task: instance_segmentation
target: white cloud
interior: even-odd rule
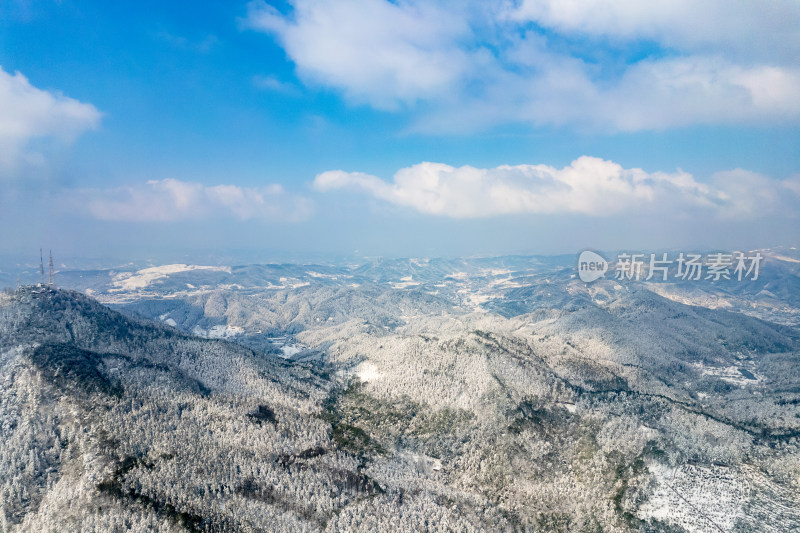
[[[274,34],[298,67],[300,75],[309,82],[341,88],[350,100],[388,110],[422,99],[439,96],[459,80],[470,66],[468,54],[458,46],[459,37],[468,35],[469,29],[463,20],[449,12],[429,4],[392,3],[381,0],[346,0],[335,2],[320,2],[301,0],[295,2],[292,17],[285,16],[263,1],[257,0],[248,5],[247,27]]]
[[[51,139],[64,143],[70,143],[84,131],[98,127],[102,114],[91,104],[83,103],[60,94],[36,88],[21,73],[9,74],[0,67],[0,177],[14,176],[25,165],[41,165],[44,161],[44,155],[30,148],[31,143],[36,140]]]
[[[643,61],[631,66],[615,84],[608,87],[601,87],[593,83],[579,71],[571,73],[572,83],[555,85],[550,78],[561,74],[560,68],[539,82],[536,91],[539,98],[526,108],[531,121],[541,123],[588,123],[595,127],[606,124],[623,131],[666,128],[695,124],[780,122],[800,118],[800,70],[767,66],[745,67],[732,64],[720,57],[692,57],[663,60]]]
[[[104,190],[85,190],[78,193],[77,201],[86,206],[91,216],[103,220],[126,221],[169,221],[223,217],[233,217],[241,220],[254,219],[271,219],[293,221],[301,220],[309,216],[312,207],[309,199],[290,194],[277,184],[263,187],[245,188],[232,185],[205,186],[201,184],[170,179],[148,181],[144,185],[128,186]]]
[[[781,181],[753,172],[741,169],[729,170],[713,174],[711,181],[712,185],[718,192],[720,198],[719,213],[723,218],[750,218],[787,215],[798,216],[800,212],[800,176]]]
[[[711,185],[700,183],[687,173],[648,173],[640,169],[626,169],[616,163],[584,155],[562,169],[544,165],[505,165],[489,169],[482,169],[469,166],[458,167],[426,162],[399,170],[391,184],[369,174],[329,171],[318,175],[313,183],[316,190],[323,192],[345,188],[362,190],[374,197],[396,205],[409,207],[422,213],[457,218],[476,218],[515,214],[579,214],[593,216],[634,215],[658,213],[679,217],[690,211],[703,210],[725,217],[749,218],[774,213],[779,207],[787,214],[797,214],[797,203],[800,199],[795,182],[782,182],[741,170],[715,174]]]
[[[503,73],[483,94],[461,95],[423,115],[411,129],[420,132],[455,133],[485,128],[501,123],[526,122],[539,126],[554,125],[594,131],[627,131],[656,130],[699,124],[773,124],[796,122],[800,117],[800,69],[765,66],[744,67],[732,64],[719,57],[692,57],[642,61],[628,68],[622,76],[612,82],[603,83],[592,81],[585,63],[575,58],[552,56],[546,51],[531,52],[531,43],[524,43],[528,53],[536,58],[535,74],[521,73]]]
[[[795,0],[782,0],[767,4],[747,2],[664,0],[644,3],[632,0],[592,0],[588,2],[531,0],[514,7],[505,2],[478,3],[360,0],[336,2],[292,1],[293,10],[286,15],[259,0],[250,3],[246,26],[274,35],[297,67],[298,74],[306,82],[340,90],[349,101],[387,110],[407,108],[415,112],[414,130],[429,132],[463,132],[516,122],[610,131],[651,130],[697,124],[756,124],[800,121],[800,70],[796,59],[800,53],[800,6]],[[609,65],[583,58],[569,46],[572,41],[589,40],[588,48],[605,49]],[[629,63],[621,49],[645,39],[658,53]]]
[[[675,49],[691,52],[721,52],[739,57],[795,62],[800,52],[800,4],[794,0],[772,0],[765,2],[718,0],[649,0],[645,2],[638,0],[524,0],[509,12],[508,17],[521,22],[531,21],[550,29],[569,34],[601,36],[622,40],[641,39],[653,40]]]

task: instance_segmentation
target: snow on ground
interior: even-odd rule
[[[416,454],[409,452],[401,452],[400,457],[419,473],[426,474],[439,473],[442,469],[442,463],[440,459],[435,458],[422,454]]]
[[[401,289],[409,287],[421,285],[419,284],[421,283],[413,281],[412,276],[408,276],[400,278],[400,282],[390,282],[390,285],[395,289]]]
[[[480,292],[472,293],[466,289],[458,290],[458,294],[461,295],[464,305],[471,306],[475,312],[483,313],[488,311],[482,306],[492,300],[500,297],[500,295],[496,293],[486,292]]]
[[[168,325],[173,327],[177,327],[177,324],[175,320],[171,318],[168,318],[169,313],[166,313],[159,316],[159,320]]]
[[[780,260],[782,261],[796,263],[800,263],[800,260],[790,257],[782,255],[773,255],[774,259]]]
[[[485,275],[487,275],[486,274],[494,276],[498,276],[512,274],[512,270],[504,269],[493,269],[489,268],[491,269],[484,269],[480,272]]]
[[[307,346],[297,342],[291,336],[278,336],[268,338],[272,344],[281,350],[281,356],[285,358],[290,358],[299,353],[307,349]]]
[[[577,407],[574,403],[568,402],[556,402],[555,405],[565,408],[569,413],[575,414],[577,411]]]
[[[729,297],[712,293],[700,292],[691,293],[676,287],[655,283],[648,283],[647,288],[653,292],[663,297],[673,301],[687,305],[698,306],[713,309],[726,309],[734,307]]]
[[[357,367],[356,374],[362,382],[367,382],[379,379],[384,376],[380,373],[375,365],[369,362],[363,362]]]
[[[289,358],[299,353],[304,349],[301,345],[295,343],[291,343],[283,346],[281,348],[282,353],[285,358]]]
[[[301,287],[310,286],[310,282],[301,280],[294,278],[280,277],[278,281],[284,285],[278,288],[285,288],[296,289]]]
[[[334,280],[338,279],[338,276],[336,275],[320,273],[315,271],[307,271],[306,274],[314,278],[325,279],[329,279]]]
[[[521,281],[517,278],[505,278],[492,280],[489,284],[490,287],[502,288],[504,289],[526,287],[530,285],[527,281]]]
[[[702,363],[691,363],[691,365],[704,375],[710,375],[741,387],[757,384],[764,380],[756,374],[754,368],[748,369],[737,366],[733,366],[717,367],[706,365]]]
[[[225,339],[234,337],[244,333],[244,328],[238,326],[220,325],[216,325],[207,330],[199,326],[195,326],[192,331],[193,334],[202,337],[216,339]]]
[[[680,526],[691,533],[715,533],[732,530],[737,520],[744,517],[744,507],[748,499],[749,487],[740,472],[725,466],[703,466],[686,464],[674,469],[658,463],[651,463],[648,468],[655,478],[657,485],[652,495],[640,508],[638,514],[641,519],[654,518]]]
[[[758,318],[782,324],[796,325],[800,324],[800,309],[787,304],[768,290],[762,290],[755,297],[751,295],[739,296],[718,294],[704,290],[700,288],[693,290],[667,285],[646,283],[647,288],[660,296],[679,303],[713,309],[723,309],[741,313]]]
[[[113,278],[111,291],[134,291],[145,288],[154,281],[165,278],[173,274],[196,270],[219,271],[231,273],[231,268],[226,266],[221,267],[179,264],[172,264],[155,267],[151,267],[134,272],[127,272],[116,274]]]

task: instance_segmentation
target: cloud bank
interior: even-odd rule
[[[744,59],[794,62],[800,46],[800,4],[791,0],[781,0],[766,2],[732,2],[728,0],[650,0],[646,3],[635,0],[524,0],[507,12],[508,18],[521,22],[532,22],[562,33],[606,37],[617,40],[648,39],[680,51],[691,53],[699,51],[719,53]]]
[[[61,143],[70,143],[79,135],[98,126],[102,115],[95,107],[57,93],[36,88],[21,73],[9,74],[0,67],[0,177],[10,177],[16,175],[18,170],[26,165],[42,166],[46,156],[40,151],[30,147],[33,142],[39,140],[54,140]]]
[[[796,58],[800,56],[800,4],[792,0],[763,3],[676,0],[641,3],[633,0],[548,1],[529,0],[516,5],[504,1],[484,2],[349,0],[334,3],[309,0],[291,0],[291,10],[284,13],[260,0],[249,3],[245,26],[272,35],[297,67],[298,74],[307,84],[339,90],[349,102],[384,110],[413,109],[419,112],[414,129],[433,133],[470,131],[505,123],[525,122],[535,125],[575,126],[598,131],[630,131],[653,130],[699,124],[758,124],[800,121],[800,70]]]
[[[312,183],[317,191],[324,192],[340,189],[355,189],[381,200],[426,214],[455,218],[483,218],[516,214],[576,214],[597,217],[657,213],[673,217],[681,217],[693,212],[704,211],[725,218],[750,218],[780,214],[797,217],[800,203],[800,177],[780,181],[740,169],[714,174],[709,185],[701,183],[685,172],[665,173],[648,173],[641,169],[626,169],[616,163],[584,155],[562,169],[544,165],[505,165],[485,170],[469,166],[455,167],[443,164],[426,162],[399,170],[391,183],[369,174],[337,170],[320,173]]]
[[[307,218],[312,210],[311,202],[306,198],[288,193],[282,186],[275,184],[263,187],[247,188],[231,185],[206,186],[201,184],[171,179],[149,181],[141,185],[127,186],[112,189],[79,191],[75,202],[85,205],[90,215],[98,219],[112,221],[159,222],[221,218],[297,221]]]

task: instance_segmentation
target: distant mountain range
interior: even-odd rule
[[[587,285],[577,279],[569,258],[514,257],[453,260],[387,260],[358,265],[157,266],[127,271],[61,271],[56,280],[61,289],[27,286],[0,296],[0,531],[791,531],[800,528],[800,262],[788,254],[768,253],[759,280],[743,282],[651,282],[605,279]]]

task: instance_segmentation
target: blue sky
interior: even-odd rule
[[[800,185],[800,7],[795,0],[773,0],[763,3],[677,0],[642,3],[626,0],[485,2],[348,0],[331,1],[170,3],[162,2],[5,2],[0,9],[0,203],[0,256],[24,259],[41,245],[69,258],[188,260],[237,254],[256,260],[344,255],[477,255],[511,253],[568,253],[583,248],[748,248],[799,244]]]

